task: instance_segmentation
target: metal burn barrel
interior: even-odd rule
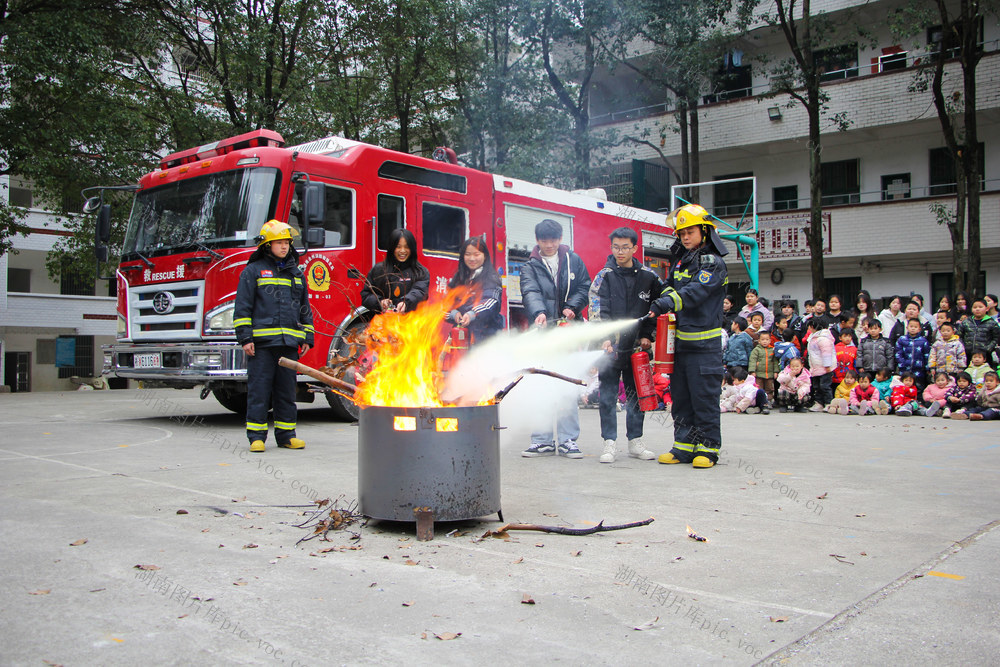
[[[359,511],[370,518],[400,521],[415,521],[414,508],[427,507],[434,512],[434,520],[443,521],[470,519],[500,512],[500,474],[498,405],[494,404],[468,407],[404,408],[361,405],[359,421]]]

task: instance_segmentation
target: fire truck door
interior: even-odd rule
[[[345,181],[338,181],[322,176],[310,176],[310,182],[322,185],[324,215],[321,225],[324,231],[324,241],[322,246],[309,248],[300,254],[307,267],[306,272],[312,292],[327,292],[331,284],[341,284],[349,290],[359,290],[365,275],[370,241],[366,225],[359,224],[359,212],[364,207],[358,200],[359,184]],[[288,221],[291,226],[301,231],[302,225],[304,184],[300,181],[296,186]]]

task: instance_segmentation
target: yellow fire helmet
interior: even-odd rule
[[[291,240],[294,235],[298,235],[299,232],[286,223],[273,219],[263,225],[258,236],[254,239],[258,247],[266,243],[277,240],[286,239]]]
[[[716,226],[706,209],[699,205],[695,204],[688,204],[672,211],[669,215],[674,224],[674,228],[675,232],[698,225],[707,225],[715,228]]]

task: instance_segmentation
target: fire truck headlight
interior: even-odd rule
[[[230,301],[209,311],[205,317],[204,335],[234,335],[235,329],[233,324],[234,306],[234,302]]]
[[[116,339],[122,339],[127,338],[127,331],[126,320],[120,313],[117,317],[117,324]]]

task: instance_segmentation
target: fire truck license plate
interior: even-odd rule
[[[154,353],[147,353],[135,354],[133,368],[158,368],[162,367],[161,353],[158,352]]]

